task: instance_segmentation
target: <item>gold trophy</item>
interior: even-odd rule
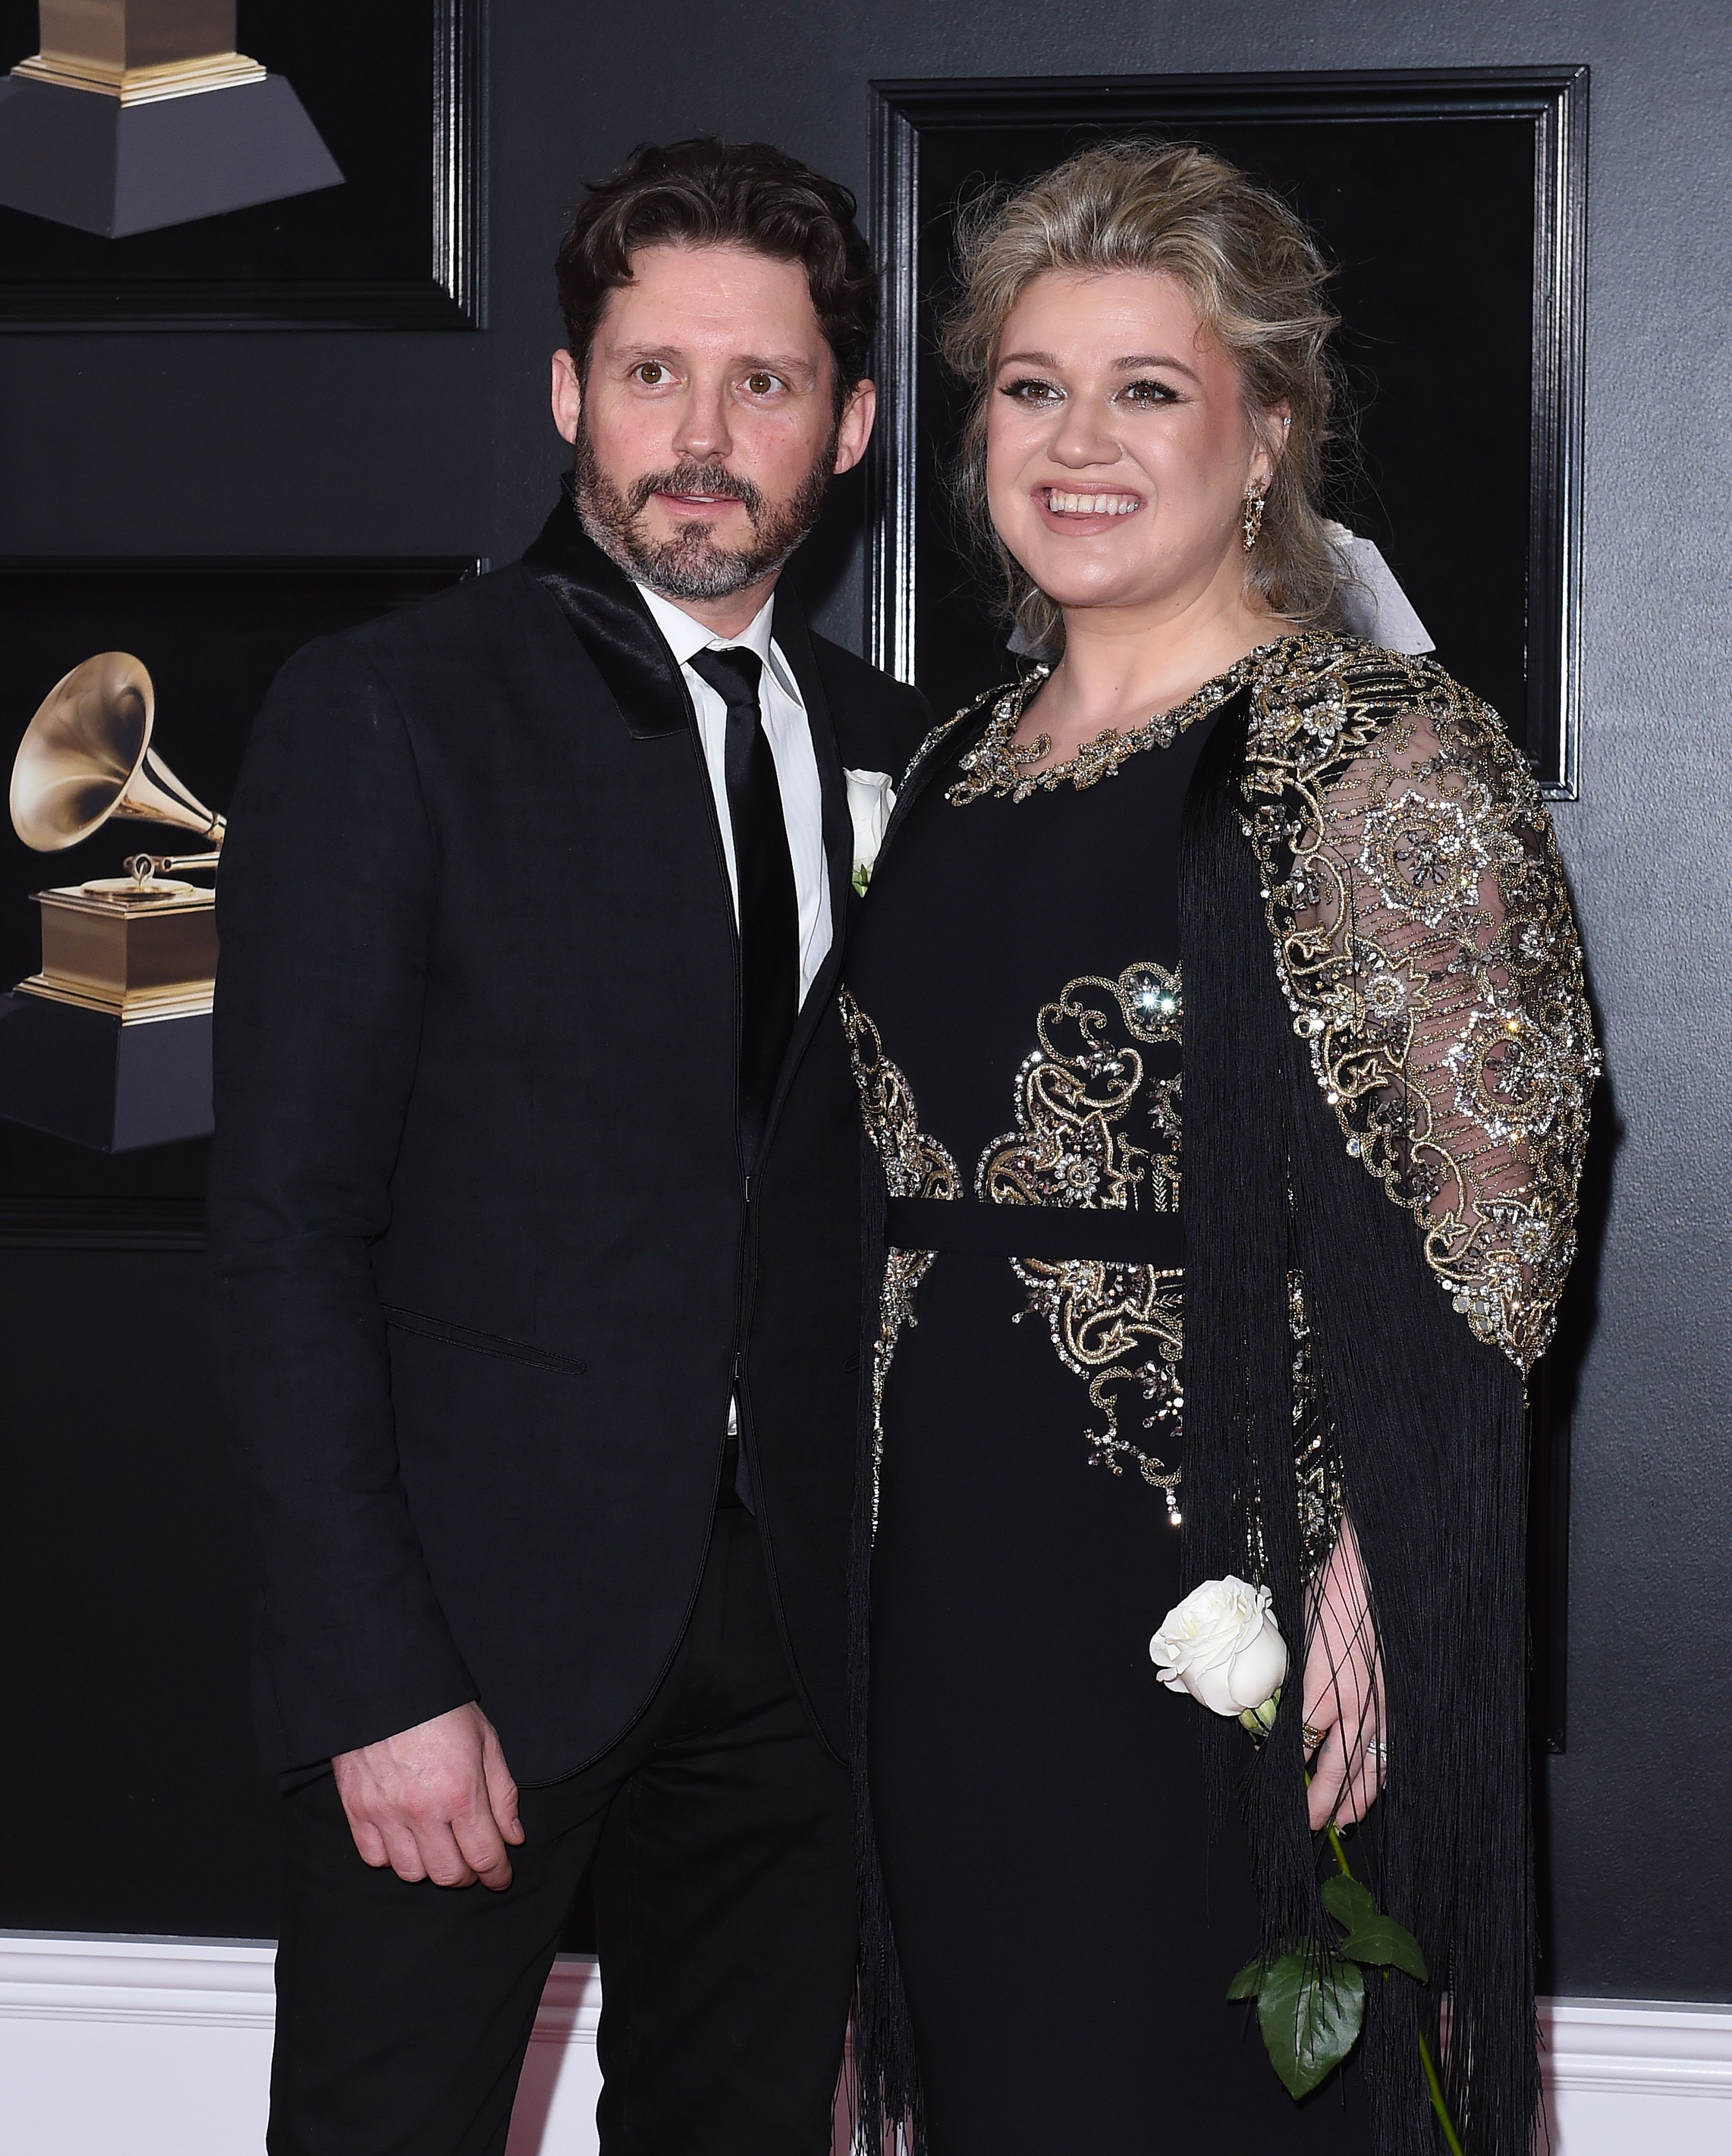
[[[213,890],[184,880],[185,873],[215,870],[220,855],[215,850],[193,855],[131,856],[124,875],[35,893],[41,911],[42,970],[18,984],[19,993],[105,1014],[126,1024],[211,1012],[218,952]],[[43,853],[64,850],[84,840],[112,819],[138,820],[196,833],[219,850],[226,825],[177,778],[152,745],[156,699],[145,665],[129,653],[107,652],[90,658],[66,675],[42,703],[20,743],[11,779],[10,807],[13,828],[26,844]]]

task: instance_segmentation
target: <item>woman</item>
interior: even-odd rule
[[[1344,568],[1318,500],[1334,388],[1321,257],[1288,208],[1205,151],[1136,143],[1090,149],[967,225],[947,356],[974,393],[960,487],[995,552],[1030,670],[937,730],[909,770],[852,943],[845,1014],[887,1200],[882,1309],[861,1538],[870,1584],[869,1805],[876,1846],[861,2010],[867,2139],[907,2117],[936,2155],[1437,2148],[1416,2040],[1424,2032],[1473,2156],[1529,2156],[1536,2093],[1523,1705],[1523,1375],[1545,1342],[1565,1267],[1595,1053],[1568,901],[1542,803],[1494,716],[1437,668],[1335,634]],[[1431,1982],[1372,1979],[1365,2041],[1346,2075],[1296,2107],[1226,1987],[1253,1953],[1339,1937],[1318,1903],[1322,1827],[1358,1821],[1383,1789],[1375,1826],[1348,1842],[1387,1911],[1420,1938]],[[1145,1643],[1169,1604],[1228,1573],[1267,1586],[1294,1664],[1272,1731],[1262,1745],[1156,1686]]]

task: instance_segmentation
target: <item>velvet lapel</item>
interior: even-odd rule
[[[568,479],[560,501],[522,562],[558,601],[635,738],[650,739],[687,731],[696,740],[696,716],[679,668],[635,585],[589,539],[575,510]],[[803,612],[793,593],[783,587],[777,592],[773,633],[802,694],[820,778],[832,930],[830,947],[798,1015],[771,1108],[768,1141],[787,1086],[822,1012],[833,1000],[841,960],[851,886],[852,829],[834,724]]]
[[[525,566],[558,599],[634,737],[646,740],[687,731],[695,721],[680,668],[657,629],[636,586],[588,539],[573,503],[568,480],[561,501],[522,560]]]
[[[785,583],[777,587],[772,634],[798,684],[804,706],[820,782],[823,834],[830,903],[831,940],[828,952],[800,1009],[784,1059],[766,1137],[771,1140],[780,1102],[820,1018],[833,1001],[842,958],[851,889],[853,840],[845,777],[832,716],[819,670],[803,608]]]

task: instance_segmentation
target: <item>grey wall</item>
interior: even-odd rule
[[[91,553],[516,552],[539,523],[562,458],[545,413],[546,356],[556,340],[548,269],[564,200],[640,139],[700,130],[769,136],[864,189],[868,80],[879,76],[1412,66],[1587,60],[1592,67],[1583,798],[1558,815],[1590,947],[1622,1140],[1613,1166],[1596,1317],[1575,1413],[1570,1747],[1550,1773],[1555,1989],[1562,1992],[1732,1999],[1732,1765],[1723,1703],[1732,1662],[1725,1420],[1732,1342],[1722,1244],[1730,1192],[1724,1065],[1732,714],[1724,646],[1732,474],[1732,119],[1723,0],[1582,0],[1573,7],[1520,0],[687,0],[659,11],[559,0],[500,0],[492,33],[492,326],[485,335],[0,338],[0,552]],[[831,633],[860,640],[857,555],[825,606]],[[1473,322],[1462,322],[1461,399],[1435,416],[1442,429],[1472,425]]]

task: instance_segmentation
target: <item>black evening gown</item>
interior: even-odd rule
[[[1276,2079],[1250,2010],[1224,1996],[1260,1936],[1238,1825],[1212,1821],[1201,1769],[1200,1705],[1158,1685],[1148,1640],[1187,1589],[1170,1514],[1184,1504],[1179,1228],[1181,1115],[1177,846],[1185,792],[1209,734],[1240,706],[1238,669],[1180,711],[1042,783],[1017,785],[1007,745],[1021,698],[989,699],[941,738],[880,860],[850,945],[846,1012],[870,1122],[886,1156],[892,1197],[872,1603],[868,1761],[880,1856],[922,2071],[932,2156],[1216,2156],[1368,2148],[1352,2071],[1298,2107]],[[1030,1204],[1097,1214],[1040,1233],[1011,1216],[992,1249],[979,1224]],[[938,1236],[935,1199],[976,1225]],[[907,1246],[926,1232],[950,1245],[923,1257]]]

